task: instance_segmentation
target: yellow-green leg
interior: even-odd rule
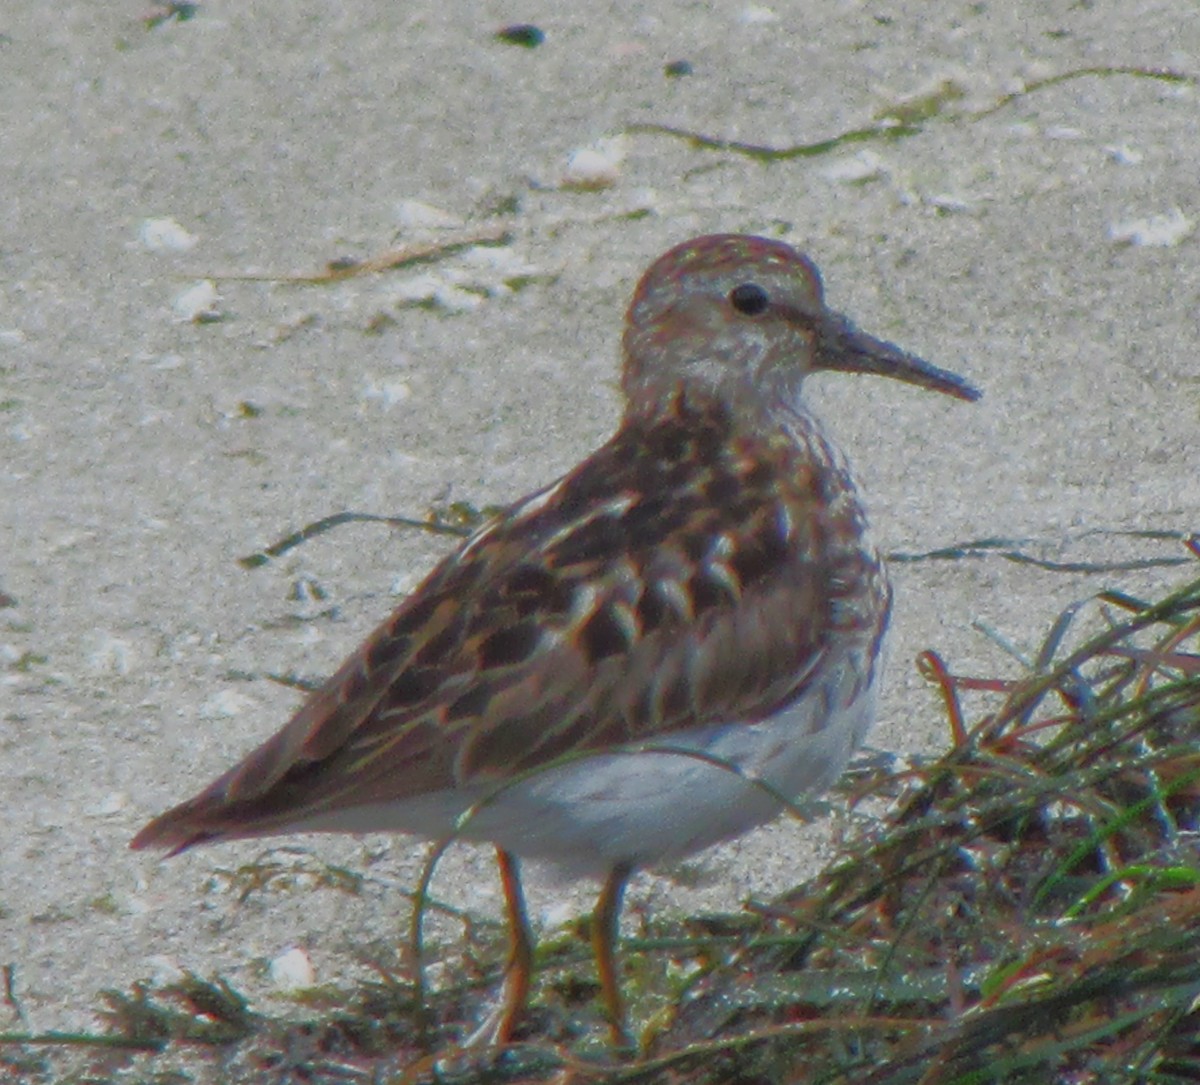
[[[497,856],[506,906],[510,937],[510,951],[506,974],[501,1013],[494,1034],[494,1042],[502,1045],[510,1042],[516,1025],[526,1008],[531,984],[534,944],[527,913],[518,860],[514,855],[498,847]]]
[[[613,1043],[616,1047],[625,1048],[634,1046],[626,1029],[623,1001],[621,994],[616,955],[623,895],[632,870],[630,864],[621,864],[612,869],[604,883],[593,914],[591,938],[603,1000]]]

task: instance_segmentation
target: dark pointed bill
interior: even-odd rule
[[[941,369],[889,342],[860,331],[853,323],[836,313],[828,313],[822,323],[817,350],[817,368],[850,372],[871,373],[889,377],[968,401],[980,399],[981,392],[957,374]]]

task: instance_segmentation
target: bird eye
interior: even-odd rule
[[[729,301],[733,308],[744,315],[753,316],[761,314],[768,308],[770,299],[765,289],[753,282],[740,284],[729,293]]]

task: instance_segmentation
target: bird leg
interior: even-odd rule
[[[531,982],[534,941],[528,920],[518,859],[509,852],[497,847],[497,858],[505,900],[510,939],[510,950],[499,1004],[463,1043],[463,1049],[468,1051],[481,1048],[503,1046],[511,1042],[515,1028],[526,1008]]]
[[[497,847],[497,857],[506,906],[510,937],[510,952],[506,970],[501,1014],[495,1032],[495,1041],[499,1044],[509,1044],[516,1024],[526,1008],[531,982],[534,944],[529,922],[520,874],[519,861],[509,852]]]
[[[592,917],[591,938],[604,1005],[614,1047],[630,1048],[635,1046],[626,1028],[624,1011],[616,960],[616,952],[623,895],[632,871],[632,864],[624,863],[614,867],[605,879]]]

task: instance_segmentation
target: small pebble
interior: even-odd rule
[[[496,32],[495,37],[498,41],[508,44],[515,45],[530,49],[540,46],[545,41],[545,34],[540,28],[533,24],[514,24],[505,27]]]

